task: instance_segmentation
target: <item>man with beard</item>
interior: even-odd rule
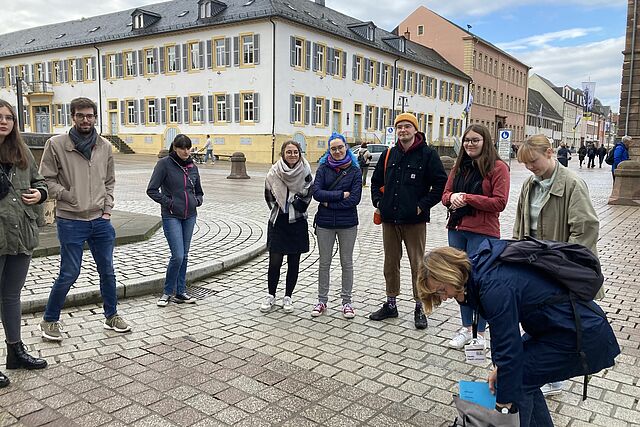
[[[379,310],[370,314],[370,319],[376,321],[397,317],[396,297],[400,294],[400,262],[402,255],[402,241],[407,251],[411,268],[413,295],[415,301],[414,322],[416,329],[427,329],[427,320],[418,297],[416,287],[418,271],[424,255],[426,240],[426,224],[430,219],[430,209],[440,202],[447,178],[443,165],[436,151],[427,145],[425,135],[418,131],[418,122],[415,116],[409,113],[401,113],[394,121],[397,138],[396,144],[383,152],[375,168],[371,181],[372,204],[380,211],[382,219],[384,258],[384,271],[387,300]]]
[[[116,280],[113,265],[113,252],[115,240],[115,231],[110,221],[114,200],[113,195],[115,180],[112,146],[107,140],[98,135],[94,126],[97,118],[97,105],[89,98],[75,98],[70,103],[73,126],[68,134],[54,136],[46,142],[40,167],[40,171],[49,187],[49,196],[56,200],[56,219],[61,258],[59,275],[53,284],[40,328],[44,340],[59,341],[63,339],[59,317],[69,290],[79,276],[82,260],[84,243],[88,243],[98,271],[105,318],[103,328],[126,333],[132,329],[117,312]]]

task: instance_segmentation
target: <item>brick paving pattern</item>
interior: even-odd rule
[[[339,265],[334,264],[328,314],[312,319],[309,315],[317,293],[317,251],[312,238],[312,251],[304,256],[298,286],[294,294],[295,313],[287,315],[279,308],[265,315],[257,309],[266,291],[267,255],[262,255],[241,266],[193,284],[216,291],[193,306],[171,304],[165,308],[155,307],[157,295],[121,300],[119,311],[134,325],[133,333],[122,335],[103,330],[101,308],[98,304],[65,309],[62,314],[66,339],[61,343],[43,343],[36,328],[42,313],[24,316],[23,338],[30,350],[46,358],[52,366],[40,372],[7,371],[14,384],[0,391],[0,425],[112,425],[159,426],[163,425],[332,426],[438,426],[450,423],[454,416],[452,397],[459,380],[485,379],[488,368],[465,364],[463,353],[445,346],[460,322],[457,303],[447,302],[430,317],[427,331],[414,330],[407,257],[402,261],[403,293],[399,299],[400,318],[371,323],[366,316],[384,300],[381,230],[371,222],[370,196],[365,190],[359,210],[361,222],[356,248],[354,298],[357,317],[350,321],[342,318],[339,308]],[[623,350],[614,367],[592,378],[589,388],[589,400],[581,402],[581,382],[576,378],[564,394],[547,399],[556,426],[640,426],[640,309],[637,302],[640,289],[640,208],[605,205],[612,185],[609,169],[578,169],[572,166],[587,182],[601,222],[599,253],[606,276],[606,298],[600,303],[607,312]],[[227,181],[228,162],[201,168],[206,200],[198,221],[212,228],[221,220],[262,224],[268,215],[262,196],[265,166],[249,165],[250,181]],[[151,214],[157,209],[143,192],[154,161],[150,156],[117,157],[116,201],[118,208]],[[115,263],[123,274],[136,268],[129,263],[128,253],[138,256],[153,273],[164,272],[167,253],[161,232],[148,243],[134,249],[125,247]],[[505,213],[501,216],[503,236],[509,238],[520,184],[530,173],[513,161],[511,198]],[[427,233],[428,248],[446,245],[445,208],[435,207]],[[192,260],[218,256],[209,248],[217,241],[199,242],[204,226],[200,223]],[[50,284],[56,272],[43,272],[41,279]]]

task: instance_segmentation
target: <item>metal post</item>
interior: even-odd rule
[[[22,77],[16,75],[15,84],[16,82],[17,109],[16,113],[18,121],[19,128],[21,132],[24,132],[24,107],[23,102],[22,81]]]

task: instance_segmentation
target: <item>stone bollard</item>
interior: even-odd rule
[[[234,152],[230,158],[231,164],[231,172],[227,179],[250,179],[246,171],[246,160],[245,155],[241,152]]]
[[[441,156],[440,158],[446,172],[448,176],[455,163],[455,159],[454,159],[449,156]]]
[[[633,160],[628,160],[620,163],[615,170],[616,179],[613,185],[612,191],[607,204],[614,205],[640,206],[640,162]]]

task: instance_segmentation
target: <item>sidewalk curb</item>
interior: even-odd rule
[[[247,262],[266,252],[267,247],[263,237],[261,241],[246,249],[232,255],[226,256],[216,261],[196,264],[187,270],[187,283],[203,279],[230,269]],[[117,295],[119,300],[130,297],[161,293],[163,289],[165,276],[164,272],[142,278],[119,281],[116,286]],[[73,288],[69,291],[63,308],[88,304],[100,303],[102,299],[99,286],[91,289],[79,289],[76,293]],[[22,299],[21,308],[23,314],[39,312],[45,309],[49,295],[31,300]]]

